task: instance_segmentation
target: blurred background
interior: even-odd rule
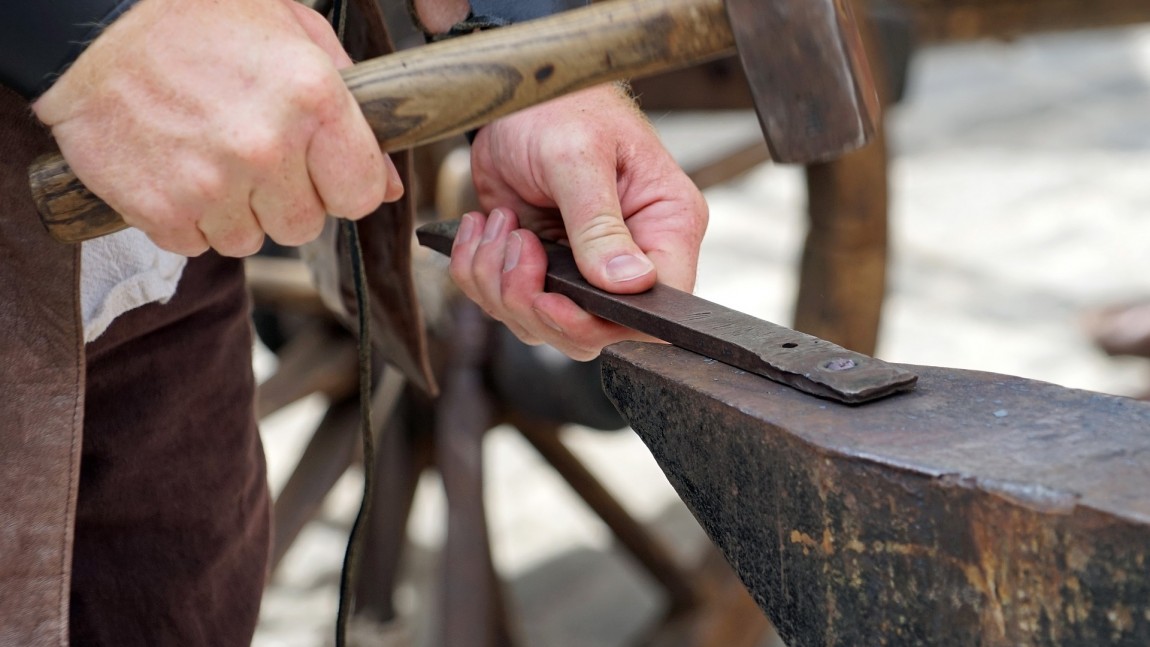
[[[877,356],[893,361],[1005,373],[1111,394],[1134,396],[1150,391],[1150,360],[1108,356],[1097,348],[1087,323],[1101,307],[1150,301],[1150,26],[1132,26],[919,47],[910,60],[904,97],[888,112],[890,253]],[[522,645],[553,647],[630,646],[652,629],[666,603],[658,586],[615,541],[611,533],[515,430],[504,426],[488,432],[483,445],[484,501],[494,565],[504,586],[506,608]],[[697,294],[780,324],[793,322],[808,199],[802,170],[766,163],[706,190],[712,222],[704,245]],[[357,469],[345,473],[284,556],[265,597],[257,647],[331,645],[339,566],[361,486]],[[606,432],[569,425],[561,438],[628,510],[686,561],[705,553],[707,543],[638,439],[627,430]],[[416,491],[395,602],[401,621],[367,628],[361,645],[432,645],[428,629],[435,626],[434,600],[440,583],[436,555],[445,535],[444,491],[437,477],[425,474]],[[675,154],[688,161],[758,138],[758,126],[752,113],[652,111],[650,116]],[[263,419],[273,491],[282,488],[327,407],[325,398],[314,394]],[[265,377],[276,370],[276,356],[261,348],[256,369]]]

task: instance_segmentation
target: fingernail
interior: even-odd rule
[[[513,270],[517,265],[522,247],[522,240],[519,232],[512,232],[507,243],[505,254],[505,260],[503,268],[503,272],[507,272]]]
[[[564,335],[563,329],[557,324],[545,313],[537,308],[533,308],[533,311],[540,320],[551,328]]]
[[[647,259],[629,254],[624,254],[611,259],[606,266],[606,277],[613,282],[623,282],[635,279],[645,275],[654,269],[653,264]]]
[[[459,227],[455,236],[454,246],[461,246],[467,244],[473,238],[475,227],[475,222],[474,217],[469,214],[464,214],[461,218]]]
[[[398,171],[390,157],[386,156],[384,157],[387,169],[387,186],[385,190],[385,201],[395,201],[402,197],[404,191],[404,187]]]
[[[506,216],[502,210],[497,209],[492,211],[489,217],[483,233],[483,237],[481,242],[485,243],[495,239],[502,229],[506,220]]]
[[[405,189],[403,184],[396,175],[389,183],[385,193],[387,201],[392,202],[397,201],[403,197]]]

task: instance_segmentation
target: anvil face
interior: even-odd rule
[[[790,646],[928,645],[934,647],[982,645],[1150,645],[1150,404],[1006,376],[933,367],[911,367],[920,377],[916,391],[859,407],[848,407],[812,397],[677,348],[627,342],[607,349],[602,377],[609,396],[652,451],[666,475]]]

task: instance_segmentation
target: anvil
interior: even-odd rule
[[[908,366],[920,376],[915,391],[853,408],[825,401],[673,346],[627,342],[606,349],[602,380],[610,398],[653,453],[667,477],[791,647],[870,646],[1150,646],[1150,404],[1015,377],[946,368]]]

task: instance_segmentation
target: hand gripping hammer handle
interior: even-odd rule
[[[737,42],[746,67],[766,58],[756,55],[748,62],[744,41],[751,40],[753,48],[766,50],[776,33],[735,38],[726,5],[831,4],[837,8],[842,0],[611,0],[534,21],[449,40],[365,61],[345,70],[343,76],[385,152],[409,148],[470,130],[508,114],[567,93],[609,81],[650,75],[701,63],[733,52]],[[49,232],[61,242],[78,242],[111,233],[127,226],[120,215],[84,187],[59,154],[50,154],[36,161],[29,174],[36,205]],[[850,132],[822,156],[835,155],[866,142],[874,116],[871,111],[861,110],[865,133]],[[852,53],[853,22],[846,16],[847,32],[840,53]],[[764,99],[749,74],[763,125]],[[787,96],[772,97],[767,111],[786,107]],[[800,152],[802,159],[777,161],[811,161],[819,155]],[[772,25],[757,28],[758,32],[777,29]]]

